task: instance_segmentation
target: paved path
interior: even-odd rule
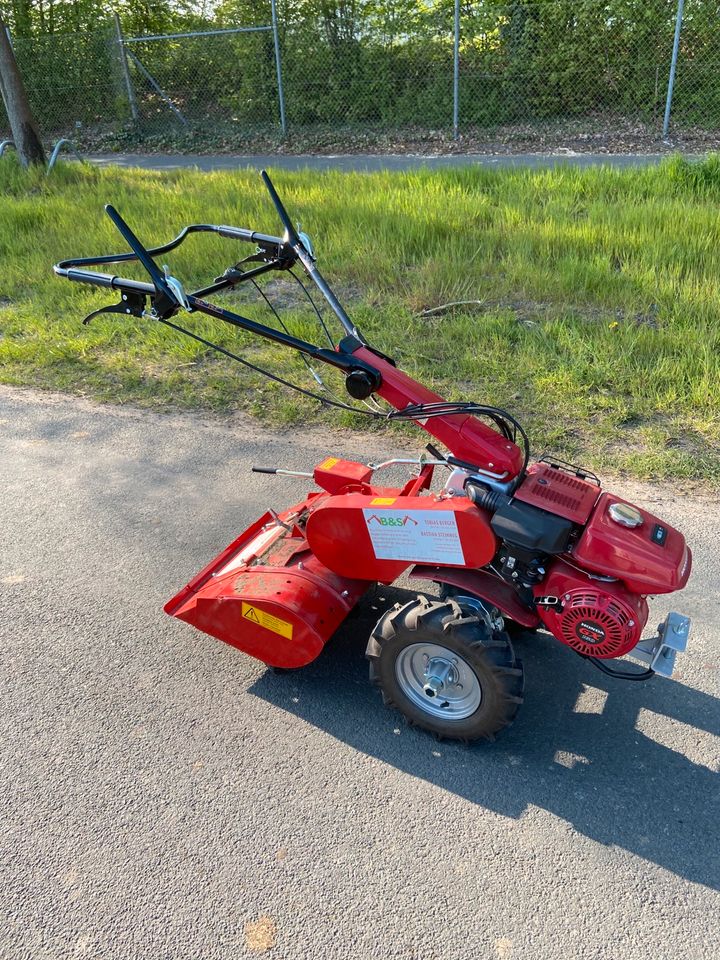
[[[304,484],[251,475],[253,461],[307,467],[330,451],[372,458],[383,454],[381,437],[267,433],[240,419],[227,425],[98,406],[78,400],[0,388],[0,722],[2,769],[0,784],[0,956],[2,960],[247,958],[262,955],[279,960],[702,960],[716,957],[720,931],[718,650],[720,518],[715,503],[651,487],[621,488],[685,529],[696,554],[691,586],[672,604],[694,615],[695,632],[677,680],[625,685],[605,678],[545,635],[519,643],[527,671],[526,701],[513,728],[495,744],[470,748],[440,743],[402,724],[368,685],[363,649],[381,594],[372,597],[312,666],[284,676],[162,614],[162,603],[265,508],[299,498]],[[669,604],[658,600],[650,614],[655,624]]]
[[[627,155],[577,154],[570,152],[553,155],[538,154],[496,155],[471,154],[430,156],[406,154],[402,155],[341,155],[327,156],[305,155],[211,155],[203,156],[121,153],[88,156],[92,162],[102,165],[113,164],[163,170],[194,167],[206,171],[246,168],[261,169],[266,167],[293,170],[304,169],[354,171],[404,170],[421,167],[428,168],[460,167],[470,165],[503,168],[527,167],[536,168],[566,164],[577,166],[589,166],[606,164],[617,167],[639,166],[656,163],[663,158],[659,155]]]

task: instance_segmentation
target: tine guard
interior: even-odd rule
[[[325,644],[370,586],[370,582],[338,576],[320,563],[310,550],[304,536],[304,524],[309,510],[316,500],[328,495],[314,493],[303,502],[277,516],[268,512],[262,516],[164,606],[166,612],[274,667],[295,668],[306,665],[319,655]]]

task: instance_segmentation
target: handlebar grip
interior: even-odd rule
[[[465,470],[477,472],[480,468],[476,465],[463,460],[449,454],[444,460],[451,465]]]
[[[226,225],[217,225],[216,231],[222,238],[252,241],[253,239],[253,231],[243,228],[238,228]]]
[[[263,474],[277,474],[278,468],[258,466],[251,466],[251,472]]]
[[[114,275],[92,271],[81,270],[69,268],[65,275],[68,280],[85,283],[96,286],[113,288]]]

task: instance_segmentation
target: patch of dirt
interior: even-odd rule
[[[245,924],[244,933],[246,946],[251,951],[258,953],[264,953],[271,949],[276,945],[277,935],[276,925],[272,918],[266,915],[262,915],[255,921],[250,921]]]
[[[233,153],[326,154],[330,153],[431,155],[477,153],[501,156],[522,153],[537,153],[559,157],[580,154],[635,154],[658,155],[679,152],[700,154],[720,149],[720,131],[688,126],[673,128],[667,141],[662,139],[660,116],[651,121],[598,114],[575,119],[519,122],[486,128],[468,127],[455,140],[450,129],[431,130],[412,126],[391,130],[344,128],[295,128],[284,141],[274,129],[250,134],[232,127],[219,130],[197,128],[181,133],[167,131],[143,136],[131,127],[111,130],[83,130],[80,145],[83,150],[174,152],[194,154]]]

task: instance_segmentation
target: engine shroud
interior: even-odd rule
[[[547,602],[538,604],[538,612],[543,622],[557,639],[583,655],[605,659],[621,657],[631,651],[639,641],[648,617],[648,607],[644,597],[631,593],[619,582],[605,582],[588,577],[559,560],[553,567],[545,581],[536,588],[536,598],[544,597]],[[557,605],[548,603],[557,597]]]

